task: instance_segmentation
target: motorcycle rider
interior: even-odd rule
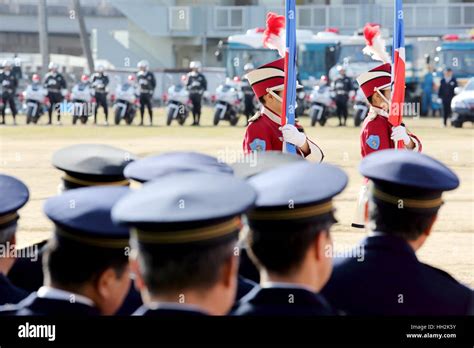
[[[251,86],[248,80],[244,78],[241,78],[241,90],[243,94],[244,98],[244,113],[247,119],[247,124],[250,118],[255,114],[254,94]],[[254,66],[251,62],[244,65],[244,76],[248,74],[250,71],[254,70]]]
[[[348,108],[349,92],[354,90],[353,82],[351,78],[347,76],[344,67],[338,65],[337,69],[339,73],[340,77],[333,82],[333,88],[336,95],[335,100],[337,109],[337,113],[339,120],[339,126],[346,126],[347,119],[348,113]],[[342,124],[342,117],[344,118],[344,122]]]
[[[94,96],[95,96],[96,104],[94,112],[94,124],[97,124],[97,113],[100,106],[103,108],[105,116],[105,125],[108,125],[108,111],[107,96],[108,92],[107,87],[109,83],[109,77],[105,73],[105,69],[103,65],[98,65],[96,71],[92,76],[92,85]]]
[[[141,120],[140,125],[143,125],[144,119],[145,106],[147,107],[150,119],[150,127],[153,123],[152,99],[154,91],[156,87],[156,81],[153,73],[149,71],[149,62],[145,60],[141,60],[137,65],[139,70],[137,74],[139,93]]]
[[[16,90],[18,86],[18,80],[12,72],[13,64],[10,60],[5,60],[2,64],[3,69],[0,74],[1,94],[1,98],[3,105],[1,112],[2,118],[1,124],[5,124],[5,115],[7,103],[10,107],[13,118],[13,122],[16,126],[16,117],[17,111],[15,102]]]
[[[48,124],[51,125],[52,123],[52,113],[55,108],[57,112],[57,123],[61,125],[61,117],[59,104],[62,102],[67,91],[66,90],[67,86],[66,81],[61,73],[58,72],[59,67],[57,63],[51,62],[49,65],[49,71],[46,75],[44,81],[44,86],[48,91],[48,97],[50,102],[50,106],[48,112]]]
[[[29,100],[38,103],[38,108],[41,108],[46,96],[48,92],[43,86],[41,82],[40,74],[33,74],[32,79],[32,84],[28,85],[24,93],[27,104]],[[28,125],[32,120],[35,124],[37,122],[36,115],[38,114],[38,110],[34,110],[36,111],[32,113],[33,120],[27,118],[27,123]],[[43,113],[40,110],[38,117]]]
[[[187,76],[187,87],[193,107],[193,126],[199,126],[201,113],[201,106],[203,93],[207,90],[207,81],[204,75],[200,72],[201,66],[201,62],[197,61],[191,61],[189,66],[191,71]]]

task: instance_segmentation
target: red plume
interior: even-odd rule
[[[266,25],[267,24],[266,28],[263,34],[263,43],[264,47],[267,47],[272,49],[276,49],[279,51],[280,55],[284,54],[284,43],[282,37],[282,31],[285,27],[285,17],[272,12],[270,12],[267,15]]]
[[[368,23],[364,26],[363,33],[366,40],[366,44],[369,46],[372,46],[373,44],[373,40],[376,36],[380,34],[380,26],[378,25],[373,25],[369,23]]]
[[[380,30],[380,25],[373,23],[367,23],[364,28],[363,31],[366,42],[366,46],[363,50],[363,53],[368,55],[372,57],[372,59],[381,61],[385,63],[390,63],[391,59],[386,49],[385,41],[382,37]]]

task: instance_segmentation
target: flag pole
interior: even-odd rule
[[[392,48],[392,88],[391,103],[389,121],[393,126],[398,126],[402,123],[405,88],[405,56],[404,33],[404,17],[402,0],[394,0],[394,28]],[[405,148],[403,141],[399,141],[395,144],[395,148],[400,149]]]
[[[282,126],[287,123],[294,125],[295,123],[296,84],[296,7],[295,0],[285,0],[285,24],[286,28],[285,53],[285,62],[284,95],[282,108],[283,108]],[[297,150],[293,144],[283,143],[283,151],[295,154]]]

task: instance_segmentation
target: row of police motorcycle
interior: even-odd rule
[[[297,116],[301,116],[306,111],[304,110],[309,109],[309,115],[311,126],[315,126],[317,124],[324,126],[329,118],[336,113],[335,93],[333,89],[328,83],[327,77],[323,75],[317,85],[307,94],[303,90],[297,94],[297,106],[296,110]],[[353,109],[354,124],[357,128],[361,124],[367,115],[369,110],[369,106],[365,96],[360,88],[357,88],[356,90],[349,93],[350,100],[352,101]]]
[[[80,82],[74,86],[70,94],[65,88],[60,91],[64,101],[56,106],[61,113],[71,113],[73,125],[79,121],[83,124],[87,123],[89,117],[93,114],[96,103],[95,99],[96,91],[106,91],[106,87],[100,79],[90,83],[88,75],[82,75]],[[113,93],[111,98],[114,103],[114,120],[117,126],[123,118],[128,125],[132,123],[135,116],[138,104],[138,90],[135,84],[136,79],[135,75],[130,75],[125,83],[118,85],[114,95]],[[34,74],[32,78],[32,84],[28,85],[24,92],[20,95],[24,101],[24,105],[27,119],[26,124],[36,124],[41,116],[48,110],[51,102],[48,97],[48,89],[41,83],[39,75]]]
[[[214,95],[211,96],[210,101],[214,106],[212,121],[215,127],[222,121],[228,121],[232,127],[237,125],[241,114],[247,115],[247,120],[254,114],[258,107],[258,102],[255,98],[252,90],[247,81],[242,81],[238,78],[231,79],[226,77],[225,82],[218,86]],[[168,126],[175,120],[181,125],[183,125],[192,109],[192,104],[189,96],[189,92],[185,84],[186,76],[181,76],[181,82],[171,86],[163,97],[164,101],[167,102],[166,123]],[[202,97],[206,99],[206,93],[202,91]]]
[[[221,121],[228,121],[233,127],[237,124],[242,113],[249,119],[258,109],[258,101],[254,96],[253,92],[247,81],[242,81],[238,78],[231,79],[227,78],[224,83],[218,86],[215,93],[210,99],[214,107],[212,121],[216,127]],[[319,125],[324,126],[329,118],[337,112],[334,99],[335,94],[324,75],[317,84],[309,92],[301,91],[297,94],[297,105],[296,112],[297,116],[301,116],[308,110],[311,126]],[[94,112],[95,103],[94,96],[96,90],[104,90],[106,86],[101,86],[101,79],[90,83],[88,75],[83,75],[80,82],[74,86],[70,94],[66,90],[62,90],[63,97],[70,102],[62,104],[69,109],[60,111],[70,112],[73,116],[73,124],[79,122],[86,124],[90,115]],[[117,126],[123,119],[129,126],[133,122],[138,106],[139,88],[136,84],[136,76],[131,73],[125,83],[119,84],[111,98],[114,104],[114,122]],[[186,85],[186,76],[182,75],[180,82],[169,87],[163,98],[167,105],[166,116],[166,122],[168,126],[175,120],[179,125],[183,125],[192,109],[192,105]],[[39,118],[48,107],[47,89],[39,82],[39,76],[33,75],[33,83],[29,85],[23,93],[26,109],[27,123],[37,123]],[[362,92],[359,88],[351,97],[354,110],[354,125],[359,126],[368,114],[368,104]]]

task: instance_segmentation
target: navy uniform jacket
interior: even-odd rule
[[[87,316],[97,316],[101,314],[97,308],[78,302],[72,303],[68,300],[64,300],[45,298],[39,298],[35,292],[21,302],[15,305],[10,305],[0,306],[0,316],[66,316],[70,317]]]
[[[364,252],[363,257],[355,257],[335,259],[335,266],[330,280],[322,292],[335,307],[353,315],[464,315],[473,314],[473,291],[455,280],[448,273],[422,263],[417,258],[413,249],[401,238],[383,235],[367,237],[362,244]]]
[[[238,301],[243,297],[246,295],[257,286],[257,283],[240,275],[238,277],[238,284],[236,297],[236,301]]]
[[[240,301],[230,315],[241,316],[320,316],[337,315],[337,313],[321,295],[310,291],[300,287],[280,287],[279,286],[263,288],[257,287],[244,297]]]
[[[0,305],[11,304],[15,304],[19,302],[28,296],[28,292],[13,285],[6,276],[0,273]]]
[[[450,103],[453,98],[455,95],[454,89],[458,86],[457,81],[454,76],[453,76],[449,82],[448,83],[444,77],[441,80],[439,89],[438,93],[439,97],[444,101],[442,102]]]
[[[156,81],[153,73],[152,73],[148,71],[144,72],[140,70],[137,74],[137,79],[139,87],[139,90],[140,94],[148,94],[152,95],[155,89],[156,85]]]
[[[175,304],[160,304],[154,308],[151,308],[145,305],[139,308],[133,315],[134,316],[157,317],[180,317],[184,316],[188,317],[199,316],[206,316],[207,314],[194,307],[189,306],[185,305]]]
[[[200,73],[195,74],[195,73],[190,72],[192,73],[188,73],[187,78],[187,88],[190,93],[201,93],[206,90],[207,90],[207,81],[204,75]]]
[[[109,79],[107,75],[105,74],[98,73],[94,73],[92,76],[92,88],[94,88],[95,92],[98,93],[104,94],[106,93],[106,89],[109,83]]]
[[[46,240],[36,244],[34,250],[38,252],[33,257],[27,258],[17,258],[8,274],[8,277],[13,284],[31,293],[39,289],[43,284],[43,278],[44,278],[42,266],[42,260],[47,240]],[[28,277],[24,276],[28,273]]]
[[[51,93],[61,93],[61,89],[66,89],[67,85],[66,81],[63,76],[59,73],[54,74],[50,72],[46,74],[44,81],[44,87]]]

